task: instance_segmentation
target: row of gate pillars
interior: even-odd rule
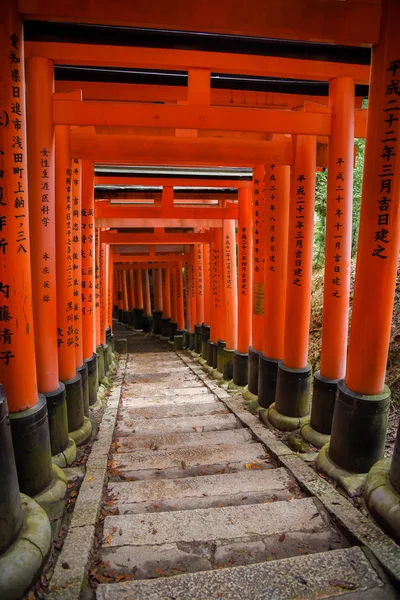
[[[64,498],[68,481],[63,470],[76,460],[78,446],[86,443],[92,436],[94,424],[92,409],[99,409],[105,389],[101,385],[110,369],[114,368],[112,324],[112,296],[108,288],[110,281],[110,250],[98,243],[94,217],[94,171],[92,162],[72,159],[69,146],[69,127],[52,127],[53,65],[41,58],[24,61],[22,24],[18,15],[9,6],[4,9],[0,40],[0,294],[0,598],[20,598],[37,574],[50,549],[51,537],[50,522],[44,509]]]

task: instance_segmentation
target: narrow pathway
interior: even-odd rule
[[[113,582],[100,584],[95,593],[98,600],[178,600],[321,598],[349,594],[353,598],[386,598],[386,587],[360,547],[354,546],[334,527],[320,501],[302,494],[287,470],[278,466],[266,450],[176,353],[150,336],[124,332],[128,340],[128,356],[108,473],[108,482],[103,505],[106,515],[103,523],[102,542],[96,558],[103,570],[103,580]]]

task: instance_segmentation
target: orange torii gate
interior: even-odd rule
[[[111,12],[106,2],[82,4],[44,0],[8,0],[0,18],[0,298],[0,383],[4,384],[10,410],[10,429],[4,393],[1,397],[0,437],[10,458],[6,471],[7,513],[1,528],[0,554],[17,541],[23,520],[17,482],[22,491],[42,502],[64,496],[67,479],[57,466],[63,454],[66,464],[74,459],[74,442],[83,443],[90,434],[89,406],[97,402],[97,384],[107,370],[114,284],[120,309],[151,310],[148,268],[154,269],[154,313],[176,322],[180,339],[184,328],[182,286],[186,289],[186,324],[191,349],[200,351],[216,375],[243,387],[246,347],[251,341],[247,395],[262,418],[280,430],[300,429],[304,438],[321,449],[316,466],[354,492],[369,470],[365,491],[368,507],[396,536],[400,536],[400,437],[392,461],[382,461],[390,393],[384,383],[400,240],[397,164],[400,44],[396,27],[400,19],[400,5],[396,0],[339,2],[328,0],[310,20],[302,2],[291,0],[282,12],[279,0],[240,6],[228,0],[217,6],[206,0],[200,13],[191,0],[183,12],[155,0],[156,24],[145,6],[123,0]],[[22,18],[171,29],[373,47],[372,67],[347,63],[225,53],[24,41]],[[247,166],[253,169],[253,185],[237,183],[239,204],[186,206],[174,201],[173,180],[163,182],[163,195],[150,206],[101,200],[94,200],[95,162],[110,164]],[[328,166],[327,229],[321,369],[314,376],[313,409],[309,416],[312,378],[308,355],[315,171]],[[237,98],[231,103],[229,91],[211,89],[212,73],[329,82],[329,100],[274,98],[264,93],[262,108],[251,94],[251,105]],[[54,65],[100,66],[187,71],[188,85],[182,89],[100,83],[54,82]],[[353,148],[353,137],[366,137],[364,185],[352,319],[347,357],[347,336]],[[156,247],[178,242],[186,247],[177,264],[156,253]],[[147,256],[115,256],[110,245],[152,246]],[[370,84],[368,121],[355,96],[355,86]],[[137,240],[113,243],[112,238],[132,234],[112,229],[157,229],[133,234]],[[249,286],[253,285],[253,335],[250,341]],[[239,287],[237,286],[235,223],[239,228]],[[254,272],[241,271],[252,254]],[[252,225],[249,212],[249,189],[253,189]],[[238,320],[238,301],[247,318]],[[173,228],[194,230],[189,233],[168,232]],[[253,229],[252,241],[240,236]],[[180,275],[185,262],[185,284]]]

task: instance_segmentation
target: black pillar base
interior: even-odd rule
[[[206,324],[202,323],[201,344],[201,353],[203,358],[207,360],[207,352],[208,342],[210,338],[210,326]]]
[[[117,310],[117,317],[119,322],[122,323],[123,323],[123,313],[124,313],[123,309],[119,308]]]
[[[3,386],[0,385],[0,513],[1,517],[0,522],[0,556],[12,545],[12,543],[16,540],[23,525],[23,519],[16,466],[12,441],[10,423],[6,398]]]
[[[104,350],[103,345],[98,345],[100,346],[96,346],[96,350],[98,370],[98,379],[99,385],[105,376]]]
[[[196,325],[195,323],[194,330],[194,349],[195,353],[200,354],[201,354],[202,348],[202,325]]]
[[[143,330],[143,326],[144,310],[143,308],[136,308],[133,310],[134,318],[133,323],[134,329],[141,330]]]
[[[122,323],[124,324],[128,324],[129,322],[129,312],[131,312],[127,310],[123,310],[122,315]]]
[[[127,320],[127,324],[132,327],[134,327],[135,318],[134,311],[133,309],[132,309],[128,311]]]
[[[379,460],[383,457],[385,445],[390,397],[390,389],[385,385],[384,393],[377,395],[369,395],[357,394],[346,387],[344,381],[339,381],[333,418],[329,454],[330,459],[340,468],[354,473],[366,473]]]
[[[215,347],[217,346],[216,343],[209,340],[208,339],[207,346],[207,365],[214,368],[214,359],[213,361],[214,353],[214,345]]]
[[[279,360],[270,359],[266,357],[261,352],[259,356],[258,375],[258,404],[263,408],[269,408],[269,406],[275,402],[278,368]]]
[[[175,334],[176,334],[178,325],[177,322],[170,321],[169,326],[169,341],[173,342]]]
[[[217,345],[217,371],[222,374],[223,374],[224,366],[224,358],[223,351],[226,346],[226,342],[222,340],[218,340]]]
[[[179,330],[177,329],[174,336],[174,346],[175,350],[183,350],[184,346],[185,334],[185,330]]]
[[[109,371],[111,362],[111,352],[109,347],[107,343],[106,345],[103,345],[104,364],[105,376],[106,376]]]
[[[276,388],[275,407],[276,411],[282,415],[295,418],[308,416],[310,410],[311,387],[312,379],[312,370],[310,364],[301,369],[291,369],[285,366],[282,360],[278,366],[277,383]]]
[[[226,381],[231,381],[233,378],[233,372],[234,356],[235,350],[231,349],[228,349],[225,347],[222,354],[223,356],[223,379]]]
[[[169,328],[171,319],[170,317],[168,318],[162,317],[161,320],[161,337],[167,340],[169,340]]]
[[[248,355],[248,389],[251,394],[258,395],[258,382],[259,360],[260,352],[256,350],[250,345]]]
[[[153,333],[157,335],[161,335],[161,321],[163,313],[162,311],[153,311]]]
[[[51,454],[54,456],[64,451],[69,445],[68,424],[66,393],[64,384],[60,382],[58,388],[51,392],[42,393],[46,399],[51,447]]]
[[[218,363],[218,342],[213,344],[213,368],[216,369],[217,369]]]
[[[233,383],[238,386],[243,387],[247,385],[248,381],[248,353],[241,353],[235,350],[233,362]]]
[[[75,377],[69,380],[64,382],[66,392],[68,419],[68,427],[69,433],[80,429],[84,422],[84,414],[83,397],[82,382],[80,374],[78,372]]]
[[[110,326],[109,325],[106,329],[106,342],[109,349],[110,361],[111,363],[111,355],[113,352],[113,341],[114,337]]]
[[[143,318],[142,322],[143,328],[143,332],[147,333],[151,331],[152,327],[152,322],[153,320],[151,315],[144,315]]]
[[[399,423],[397,431],[396,439],[389,473],[389,479],[391,484],[397,493],[400,494],[400,423]]]
[[[40,393],[35,407],[16,413],[10,413],[10,420],[12,437],[20,491],[28,496],[33,497],[44,491],[53,482],[53,468],[51,460],[51,449],[46,398]]]
[[[338,387],[339,380],[332,380],[322,377],[319,370],[314,375],[313,395],[312,404],[310,424],[313,429],[321,434],[330,435],[331,433],[334,410]]]
[[[190,333],[187,329],[185,332],[185,345],[186,349],[189,349],[190,347]]]
[[[190,332],[189,335],[189,349],[192,351],[196,350],[195,349],[195,336],[194,332]]]
[[[119,320],[118,319],[118,305],[113,305],[113,315],[112,313],[113,319]]]
[[[87,364],[88,370],[88,387],[89,407],[95,404],[97,400],[98,383],[97,360],[97,356],[95,352],[90,359],[85,359],[85,363]]]
[[[89,397],[88,374],[88,365],[84,362],[81,366],[77,368],[77,373],[79,373],[81,377],[82,387],[83,404],[84,410],[84,415],[89,418]]]

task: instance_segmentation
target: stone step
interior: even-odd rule
[[[242,426],[233,414],[198,415],[196,416],[183,416],[179,418],[167,418],[147,420],[143,419],[136,421],[131,419],[129,415],[125,415],[123,410],[119,415],[123,418],[118,420],[116,430],[116,435],[132,435],[133,433],[153,435],[159,433],[187,432],[191,433],[195,432],[199,433],[207,431],[214,431],[239,428]]]
[[[188,367],[181,362],[180,365],[173,363],[170,365],[166,365],[164,361],[157,364],[152,364],[151,366],[137,365],[130,366],[130,368],[126,370],[126,375],[133,377],[140,375],[165,375],[180,374],[179,376],[184,373],[191,374],[192,372]]]
[[[145,374],[138,373],[130,375],[125,375],[124,379],[126,383],[133,384],[140,386],[144,385],[160,387],[197,387],[190,385],[197,381],[202,385],[204,384],[190,370],[185,374],[180,373],[176,375],[169,373],[143,373]]]
[[[153,481],[127,482],[110,483],[108,487],[108,497],[112,498],[113,506],[119,508],[119,514],[150,512],[160,512],[168,510],[191,510],[197,508],[204,508],[261,503],[292,498],[294,494],[298,495],[299,491],[284,468],[260,470],[251,469],[238,473]]]
[[[198,385],[192,387],[173,389],[175,388],[166,388],[164,387],[160,389],[158,387],[148,392],[144,397],[148,398],[185,396],[191,396],[203,394],[210,396],[213,396],[205,385],[201,381]],[[133,384],[128,385],[124,384],[122,388],[123,395],[128,397],[139,398],[140,396],[137,390],[137,386]],[[188,402],[187,397],[183,402]]]
[[[375,600],[397,597],[386,595],[386,587],[360,548],[354,547],[304,556],[295,556],[290,558],[248,566],[240,566],[227,569],[184,574],[145,581],[132,581],[100,585],[95,592],[97,600],[236,600],[291,600],[295,599],[310,600],[317,598],[340,597],[352,599],[353,593],[360,599],[368,600],[370,590],[376,593]]]
[[[183,415],[190,415],[195,416],[200,415],[225,414],[229,414],[230,412],[223,403],[218,401],[212,402],[213,396],[203,394],[189,398],[192,402],[188,403],[188,397],[181,396],[176,399],[169,397],[150,399],[139,398],[131,399],[123,399],[121,405],[124,415],[128,415],[135,420],[144,419],[155,419],[179,417]]]
[[[118,454],[113,454],[110,466],[112,477],[120,477],[124,479],[149,479],[178,478],[197,475],[205,475],[223,472],[232,472],[246,468],[246,464],[255,464],[261,469],[274,467],[272,460],[266,454],[262,445],[257,443],[242,443],[242,444],[172,449]]]
[[[102,561],[108,564],[110,569],[122,575],[126,575],[134,570],[136,579],[170,575],[185,572],[215,569],[236,565],[245,565],[297,555],[324,551],[348,545],[342,536],[326,525],[313,500],[309,498],[285,502],[188,510],[172,512],[120,515],[106,518],[104,525],[104,539],[101,555]]]
[[[144,435],[136,434],[129,436],[121,436],[114,439],[113,450],[119,453],[131,452],[135,450],[161,450],[175,447],[176,448],[199,446],[219,445],[223,444],[227,445],[231,445],[248,441],[252,441],[252,436],[249,430],[245,429],[232,429],[230,430],[185,433],[178,432],[174,433],[148,434]],[[141,420],[135,421],[135,426],[140,430]],[[147,423],[152,421],[144,421]]]

